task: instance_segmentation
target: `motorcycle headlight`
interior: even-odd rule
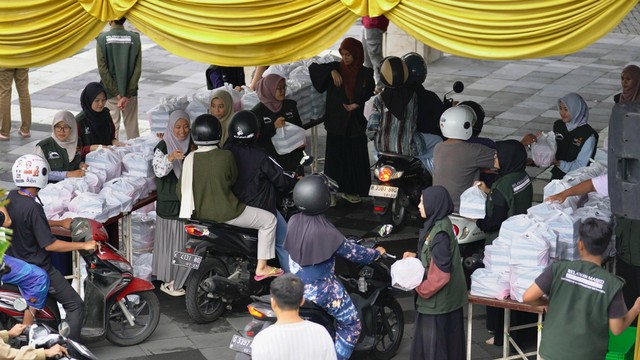
[[[106,260],[112,265],[113,265],[122,271],[132,273],[133,271],[132,266],[127,262],[115,260]]]
[[[402,177],[403,173],[403,171],[396,171],[396,170],[393,166],[387,165],[383,165],[383,166],[375,168],[374,170],[374,174],[380,181],[385,182]]]

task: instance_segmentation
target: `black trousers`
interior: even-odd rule
[[[84,312],[84,304],[82,299],[70,284],[68,280],[55,268],[52,267],[47,271],[50,279],[50,290],[49,295],[62,305],[66,313],[66,320],[70,328],[70,333],[69,338],[76,341],[79,341],[83,322]]]
[[[625,280],[625,284],[623,288],[623,296],[628,309],[632,307],[637,299],[640,295],[640,266],[635,266],[626,262],[619,257],[616,258],[616,274]],[[637,319],[635,319],[631,326],[636,326]]]

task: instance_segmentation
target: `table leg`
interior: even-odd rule
[[[466,358],[467,360],[471,360],[471,355],[472,333],[472,319],[473,307],[472,303],[468,303],[468,312],[467,337],[467,348],[466,350],[467,354]]]
[[[504,311],[503,333],[503,358],[505,358],[506,359],[509,355],[510,351],[509,350],[510,346],[509,342],[510,320],[510,309],[505,308]]]

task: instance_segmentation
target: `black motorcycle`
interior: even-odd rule
[[[382,257],[369,265],[359,265],[340,258],[336,258],[336,274],[342,274],[337,276],[348,292],[359,313],[362,324],[362,330],[356,346],[354,352],[364,354],[373,359],[390,359],[395,356],[401,344],[404,328],[404,320],[403,311],[395,296],[397,290],[391,287],[390,267],[395,257],[386,254]],[[242,336],[234,335],[229,346],[237,351],[236,360],[251,358],[251,343],[254,337],[261,331],[274,324],[277,320],[276,316],[270,305],[270,295],[252,297],[255,301],[248,306],[249,312],[254,318],[245,328]],[[305,319],[323,325],[332,337],[335,335],[334,318],[328,314],[320,307],[309,301],[305,301],[300,310],[300,316]],[[372,248],[376,246],[376,238],[354,239],[361,245]],[[383,226],[378,235],[385,236],[391,232],[392,226]]]
[[[417,207],[420,201],[421,194],[423,189],[432,185],[432,176],[419,159],[409,156],[390,153],[380,153],[378,159],[373,168],[375,178],[370,187],[369,194],[374,199],[373,210],[374,214],[378,215],[382,224],[392,224],[397,230],[403,225],[408,216],[415,217],[419,216]],[[446,97],[453,92],[458,93],[464,91],[464,84],[456,80],[452,90],[443,95],[443,103],[447,109],[453,106],[453,99]]]

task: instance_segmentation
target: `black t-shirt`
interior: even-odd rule
[[[12,220],[11,228],[13,232],[11,245],[7,251],[7,254],[47,270],[51,267],[49,252],[44,249],[56,240],[50,229],[43,207],[34,199],[28,196],[22,195],[15,189],[9,193],[8,197],[9,203],[6,207],[8,213]]]

